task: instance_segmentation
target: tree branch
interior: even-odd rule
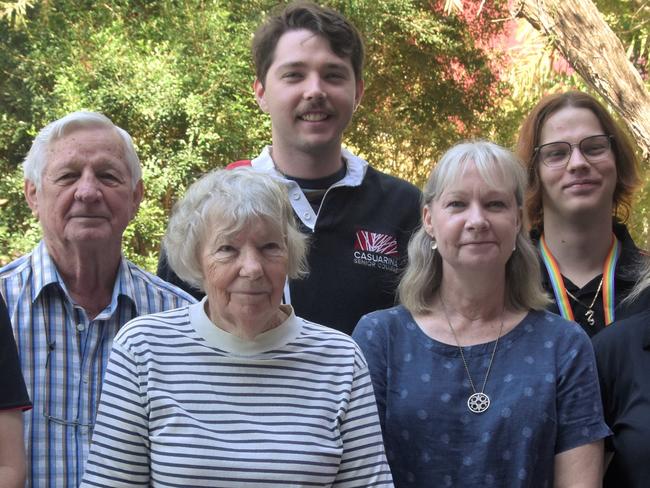
[[[650,161],[650,96],[638,72],[627,58],[625,50],[619,39],[606,23],[591,0],[518,0],[513,6],[512,10],[513,15],[525,18],[536,29],[550,37],[551,41],[583,79],[615,109],[626,124],[641,150],[644,161]]]

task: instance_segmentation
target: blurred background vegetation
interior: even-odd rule
[[[170,207],[199,175],[235,160],[254,157],[270,140],[270,121],[256,107],[251,86],[254,78],[249,49],[253,31],[278,1],[252,0],[116,1],[20,0],[0,3],[0,244],[0,265],[30,250],[40,238],[40,229],[23,200],[21,163],[35,134],[46,124],[74,110],[85,109],[103,112],[133,136],[143,165],[146,196],[136,220],[127,229],[124,250],[129,259],[154,270]],[[487,138],[512,147],[522,118],[544,93],[575,87],[586,90],[582,80],[541,35],[522,20],[512,20],[507,1],[451,0],[333,0],[325,3],[345,13],[361,29],[367,45],[366,95],[344,142],[378,168],[421,185],[436,158],[459,139],[474,137]],[[648,68],[650,49],[650,6],[646,0],[611,0],[594,2],[626,47],[629,57],[649,87]],[[642,191],[632,218],[632,231],[642,247],[647,241],[646,209],[650,206],[649,192]]]

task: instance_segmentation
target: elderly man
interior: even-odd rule
[[[80,482],[88,452],[102,380],[113,338],[119,328],[132,318],[182,306],[194,301],[189,295],[142,270],[121,256],[121,241],[124,230],[137,211],[143,195],[140,164],[129,135],[100,113],[74,112],[46,126],[37,136],[24,162],[25,196],[43,231],[43,239],[32,252],[0,269],[0,289],[10,314],[26,385],[33,403],[33,409],[25,420],[28,487],[76,487]]]

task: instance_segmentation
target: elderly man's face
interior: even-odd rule
[[[120,246],[123,231],[136,213],[143,195],[143,189],[141,180],[133,189],[131,174],[125,159],[122,140],[116,132],[109,128],[87,128],[72,132],[50,145],[46,154],[47,162],[41,178],[41,187],[38,191],[29,179],[25,184],[25,192],[28,203],[42,225],[44,236],[48,245],[61,246],[72,244],[95,244]]]

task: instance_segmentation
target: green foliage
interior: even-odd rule
[[[444,2],[414,1],[357,2],[346,9],[349,2],[334,2],[334,6],[348,15],[365,35],[367,47],[366,93],[355,122],[349,131],[350,143],[372,163],[391,173],[420,184],[425,180],[434,161],[450,146],[461,139],[498,132],[500,111],[493,112],[497,117],[488,119],[483,116],[505,92],[494,71],[490,53],[481,46],[481,37],[489,37],[499,32],[504,24],[491,21],[505,15],[504,6],[495,1],[491,10],[485,10],[481,16],[468,18],[461,13],[444,14]]]
[[[30,249],[39,238],[39,231],[21,195],[22,181],[20,163],[39,128],[73,110],[88,109],[103,112],[133,136],[143,165],[146,195],[137,218],[125,232],[125,255],[150,269],[155,267],[159,243],[172,205],[199,175],[237,159],[253,157],[270,139],[270,124],[254,102],[251,86],[254,76],[250,61],[249,44],[255,28],[275,5],[276,0],[187,0],[183,2],[135,0],[28,2],[23,1],[2,3],[15,7],[0,19],[0,169],[5,176],[0,182],[0,261],[5,262]],[[460,139],[481,136],[509,144],[524,110],[508,101],[512,91],[501,75],[508,59],[489,48],[490,40],[502,32],[506,23],[497,21],[507,16],[506,1],[466,1],[464,11],[446,13],[444,0],[332,0],[327,3],[348,15],[362,31],[367,44],[366,94],[345,143],[383,170],[421,184],[440,153]]]
[[[3,172],[0,223],[0,259],[5,262],[33,247],[40,235],[21,194],[22,177],[19,165],[37,131],[47,123],[71,111],[85,109],[103,112],[133,136],[143,165],[146,195],[138,216],[125,234],[125,253],[132,259],[150,269],[155,268],[158,247],[171,205],[200,174],[256,152],[269,137],[269,128],[251,95],[252,72],[248,62],[250,33],[258,21],[258,10],[233,20],[228,2],[108,2],[104,3],[60,1],[54,4],[42,3],[30,11],[24,27],[6,22],[0,28],[0,70],[8,75],[0,84],[0,95],[4,113],[0,119],[0,163]]]
[[[625,47],[628,57],[640,73],[647,85],[650,83],[650,2],[637,0],[596,0],[595,3],[610,27],[614,30]]]

